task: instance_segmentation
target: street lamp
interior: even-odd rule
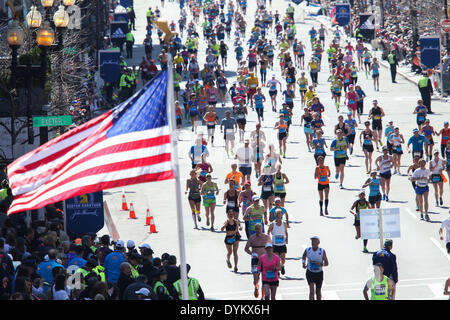
[[[69,22],[69,16],[67,12],[65,11],[65,7],[62,5],[60,5],[58,9],[55,13],[53,17],[54,23],[57,28],[66,28]]]
[[[30,11],[27,15],[26,18],[28,26],[28,28],[36,28],[40,27],[42,21],[42,17],[40,13],[35,6],[31,6]]]
[[[8,27],[7,34],[7,38],[8,44],[12,47],[19,47],[23,44],[24,36],[24,31],[19,25],[17,21],[18,20],[14,20],[9,28]]]
[[[63,4],[66,6],[71,6],[75,4],[76,0],[63,0]]]
[[[54,0],[41,0],[41,3],[44,8],[52,7],[54,2]]]
[[[36,40],[39,45],[40,46],[44,47],[48,47],[52,45],[54,41],[55,36],[54,32],[50,27],[48,22],[44,21],[41,28],[38,29],[36,33]]]

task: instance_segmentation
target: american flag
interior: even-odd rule
[[[8,166],[8,175],[14,199],[9,209],[8,214],[35,209],[79,195],[122,186],[174,178],[171,162],[170,130],[168,124],[166,99],[168,83],[168,73],[167,69],[160,73],[133,96],[113,109],[54,139],[21,157]]]

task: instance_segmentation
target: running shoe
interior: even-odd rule
[[[437,199],[436,202],[436,207],[439,207],[439,203]]]
[[[352,156],[353,151],[353,147],[351,147],[350,149],[350,153]]]
[[[214,231],[214,226],[212,224],[210,230],[213,231]]]
[[[235,265],[234,272],[237,273],[238,271],[238,269]]]
[[[323,216],[323,212],[324,211],[320,210],[320,216]]]
[[[326,207],[325,211],[325,215],[329,215],[329,213]]]
[[[389,202],[389,199],[387,195],[385,197],[387,202]]]
[[[285,269],[283,265],[281,268],[281,274],[284,275],[285,273]]]
[[[227,264],[228,269],[229,268],[232,268],[231,262],[228,260],[226,260]]]
[[[198,222],[201,222],[201,218],[199,213],[197,216],[198,218]]]
[[[206,225],[209,226],[210,224],[209,217],[207,217]]]
[[[416,211],[419,211],[419,209],[417,205],[416,207]]]
[[[420,219],[423,220],[424,220],[424,217],[422,213],[420,215]]]
[[[339,185],[340,189],[344,189],[343,185],[341,183],[340,186]]]
[[[356,234],[355,237],[355,239],[358,239],[359,238]]]
[[[335,175],[335,179],[338,179],[339,178],[339,174],[337,172]]]
[[[430,221],[430,218],[428,214],[425,215],[425,220],[428,221]]]
[[[259,297],[259,290],[258,285],[255,285],[254,293],[254,297],[257,298]]]
[[[441,207],[443,205],[443,201],[441,196],[439,199]]]
[[[383,193],[382,200],[384,201],[386,199],[386,195],[384,194]]]
[[[366,253],[368,253],[368,250],[366,246],[363,247],[363,252]]]

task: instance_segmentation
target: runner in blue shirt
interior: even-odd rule
[[[421,134],[419,134],[419,131],[416,127],[413,131],[414,135],[409,138],[407,145],[408,153],[411,153],[410,146],[411,143],[412,145],[412,157],[414,160],[414,156],[420,156],[418,157],[423,158],[423,151],[426,140],[425,136]]]

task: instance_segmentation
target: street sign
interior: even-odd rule
[[[445,20],[441,20],[441,29],[442,31],[447,33],[450,32],[450,19],[443,19]]]
[[[360,211],[360,212],[361,239],[380,239],[380,225],[379,221],[380,219],[379,215],[380,209],[365,209]],[[382,212],[382,226],[383,238],[400,238],[400,212],[399,208],[385,208],[381,210]]]
[[[33,117],[33,127],[42,127],[61,126],[68,126],[72,124],[72,116],[70,115],[64,115],[62,116],[58,116],[38,117]]]

